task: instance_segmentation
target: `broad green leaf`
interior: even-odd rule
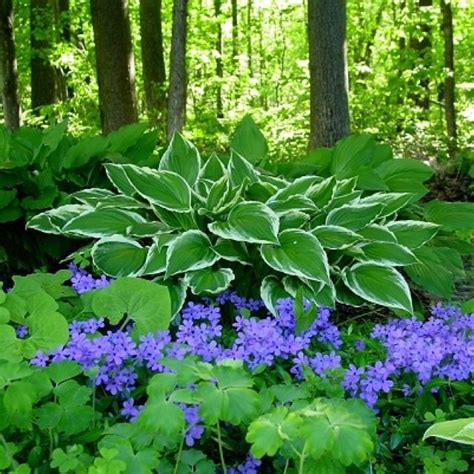
[[[11,189],[13,190],[1,190],[0,193],[0,209],[2,209],[9,205],[15,198],[17,194],[17,190],[15,189]]]
[[[250,264],[250,260],[248,252],[245,243],[232,240],[227,240],[219,238],[213,247],[213,250],[222,258],[229,261],[238,262],[242,264]]]
[[[167,251],[166,266],[166,273],[168,276],[183,272],[197,270],[212,266],[219,258],[217,254],[212,249],[212,244],[207,235],[200,231],[196,230],[190,230],[183,233],[172,241]]]
[[[423,439],[424,440],[430,437],[434,437],[458,443],[470,445],[474,445],[474,417],[469,418],[463,418],[435,423],[429,427],[424,434]]]
[[[67,205],[38,214],[30,219],[27,224],[27,228],[38,230],[45,233],[60,234],[63,226],[72,219],[82,214],[83,213],[91,210],[91,206],[73,204],[75,205]]]
[[[166,260],[167,248],[160,246],[158,241],[156,240],[148,249],[145,263],[140,275],[156,275],[165,272],[166,268]]]
[[[247,159],[250,163],[257,164],[265,160],[268,154],[268,145],[265,138],[253,119],[250,115],[246,115],[237,126],[233,135],[231,143],[231,148]]]
[[[413,312],[410,290],[408,284],[400,273],[392,268],[370,263],[360,263],[348,268],[344,269],[342,275],[344,283],[353,292],[364,299],[373,303],[394,308],[402,309],[411,313]]]
[[[433,175],[433,170],[427,165],[418,160],[412,159],[395,159],[384,162],[376,168],[376,172],[381,176],[391,191],[396,192],[425,193],[427,189],[422,183],[426,181]]]
[[[3,404],[12,424],[19,427],[26,427],[31,419],[33,405],[37,399],[36,390],[32,384],[24,381],[16,381],[9,385],[4,392],[3,400]]]
[[[325,417],[322,416],[318,417],[308,417],[305,421],[301,429],[301,434],[306,441],[305,445],[310,454],[313,459],[317,459],[321,458],[328,448],[332,448],[334,441],[333,427],[331,426],[329,420]]]
[[[359,231],[368,225],[382,213],[383,206],[380,204],[353,204],[351,205],[345,205],[332,210],[327,216],[325,224],[344,227],[354,231]]]
[[[279,236],[279,243],[275,245],[262,245],[261,250],[262,257],[267,264],[274,269],[288,275],[293,275],[299,277],[307,278],[311,280],[321,281],[329,284],[330,280],[329,275],[329,267],[326,253],[317,239],[311,234],[302,230],[296,229],[288,229],[281,232]]]
[[[360,135],[352,135],[339,141],[334,148],[331,163],[331,174],[340,179],[356,176],[360,168],[369,164],[373,154],[374,139],[372,135],[366,134]]]
[[[454,250],[445,248],[429,247],[422,247],[413,251],[419,262],[410,266],[405,269],[409,277],[418,285],[431,293],[445,298],[449,298],[454,290],[454,282],[457,274],[462,273],[462,262],[458,253]]]
[[[313,213],[317,211],[318,209],[312,200],[307,197],[303,195],[295,195],[284,199],[274,200],[270,200],[266,203],[272,210],[278,214],[284,214],[290,211],[300,211],[304,212]]]
[[[106,172],[107,176],[110,181],[120,193],[131,197],[137,194],[135,189],[128,178],[126,171],[122,166],[110,163],[105,165]]]
[[[439,230],[439,225],[428,222],[407,220],[405,221],[396,221],[387,223],[386,226],[396,237],[400,244],[412,249],[415,249],[422,246],[433,238]]]
[[[55,387],[53,391],[58,400],[61,407],[65,409],[85,405],[90,399],[92,393],[92,389],[86,386],[80,384],[74,380],[68,380]]]
[[[358,231],[358,234],[368,241],[398,243],[397,239],[394,233],[388,228],[384,226],[376,224],[372,224]]]
[[[95,136],[82,138],[66,152],[62,162],[64,168],[69,169],[78,168],[88,164],[92,159],[103,155],[108,146],[108,140],[105,136],[97,135]]]
[[[441,225],[444,230],[450,231],[466,229],[467,230],[474,230],[474,203],[466,202],[447,202],[435,200],[428,203],[424,208],[425,219],[431,222]]]
[[[418,261],[414,254],[408,248],[398,244],[390,242],[372,242],[358,245],[358,248],[363,251],[363,257],[358,257],[362,260],[366,260],[389,266],[401,266],[410,265],[418,262]]]
[[[272,314],[276,316],[278,313],[277,304],[280,299],[290,297],[289,293],[285,289],[279,280],[274,276],[266,276],[262,281],[260,289],[260,295],[265,305]]]
[[[100,238],[120,234],[126,234],[129,227],[138,224],[143,224],[147,222],[142,216],[136,213],[115,208],[107,208],[90,211],[82,214],[72,219],[62,228],[62,232],[78,235],[85,237]]]
[[[217,294],[228,288],[232,280],[234,280],[235,276],[232,270],[227,268],[221,268],[217,269],[209,268],[205,268],[200,270],[186,273],[186,280],[193,294],[197,295],[206,294]]]
[[[328,226],[325,225],[319,226],[310,231],[319,241],[323,247],[331,249],[339,250],[347,248],[362,240],[363,237],[352,231],[343,227],[337,226]]]
[[[279,241],[277,237],[279,226],[279,221],[277,215],[267,206],[259,202],[248,201],[236,205],[230,212],[226,222],[215,222],[208,225],[210,231],[222,238],[244,242],[255,243],[275,243]]]
[[[248,429],[246,437],[246,441],[251,444],[251,454],[257,458],[261,458],[266,455],[270,456],[274,456],[288,437],[282,429],[284,426],[288,411],[286,407],[281,406],[274,409],[269,413],[259,417],[251,423]]]
[[[149,168],[132,165],[109,165],[109,169],[112,166],[121,166],[135,191],[152,204],[162,207],[170,211],[183,213],[191,211],[191,189],[188,184],[182,177],[175,173],[170,171],[157,171]]]
[[[322,181],[311,186],[308,190],[306,194],[316,205],[320,209],[327,205],[331,201],[336,181],[334,177],[330,177]]]
[[[143,247],[136,241],[119,236],[113,236],[101,239],[95,243],[92,249],[91,254],[94,265],[101,271],[107,275],[114,277],[138,275],[143,267],[147,256],[147,249]]]
[[[68,341],[69,335],[69,330],[67,321],[59,312],[39,311],[28,317],[26,322],[31,336],[24,342],[29,342],[33,343],[36,349],[44,352],[48,352],[63,345]],[[33,357],[34,352],[25,354],[28,357]]]
[[[225,173],[225,168],[222,162],[217,155],[213,152],[202,167],[200,177],[202,179],[208,179],[215,182],[221,178]]]
[[[230,160],[228,164],[228,171],[230,178],[232,186],[236,187],[242,185],[246,179],[251,183],[258,182],[258,173],[250,162],[249,162],[235,151],[232,151]]]
[[[285,201],[295,195],[305,195],[311,187],[323,181],[321,178],[316,176],[303,176],[289,183],[284,187],[279,190],[273,197],[269,199],[267,204],[274,201]]]
[[[6,324],[0,324],[0,360],[14,361],[20,359],[21,354],[18,339],[17,339],[14,327]]]
[[[179,133],[175,132],[168,147],[162,157],[160,162],[159,169],[173,172],[185,179],[191,188],[196,183],[201,167],[201,159],[198,151],[192,143],[187,140]]]
[[[359,201],[360,204],[382,204],[383,208],[381,212],[379,217],[388,216],[396,212],[405,207],[416,198],[416,195],[411,193],[376,193],[364,198]]]
[[[49,365],[46,369],[44,369],[48,376],[55,384],[59,384],[82,373],[81,366],[76,362],[68,360],[62,360]]]
[[[92,309],[97,316],[106,316],[112,324],[118,324],[122,319],[127,318],[134,321],[137,335],[139,336],[166,329],[169,323],[171,314],[171,304],[169,292],[167,288],[156,283],[145,280],[133,278],[119,278],[106,287],[95,292],[92,298]]]

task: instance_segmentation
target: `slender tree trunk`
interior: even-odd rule
[[[232,20],[232,59],[235,67],[237,63],[237,58],[239,53],[238,48],[238,7],[237,0],[231,0]]]
[[[137,121],[135,86],[135,72],[130,30],[130,24],[128,12],[128,0],[91,0],[91,12],[94,34],[99,92],[100,113],[103,133],[108,133],[130,123]]]
[[[167,137],[170,141],[175,131],[181,131],[185,124],[186,112],[187,85],[186,64],[186,48],[187,26],[188,0],[174,0],[173,11],[173,17],[172,36],[170,60],[170,82],[168,106],[168,116]]]
[[[443,22],[442,27],[444,42],[444,59],[445,77],[443,89],[444,99],[445,115],[449,145],[449,154],[452,158],[456,150],[457,143],[457,129],[455,103],[455,77],[454,54],[453,29],[453,19],[451,1],[440,0],[442,17]]]
[[[422,63],[424,71],[431,66],[431,48],[432,44],[431,37],[431,27],[428,21],[422,20],[419,26],[419,28],[423,35],[419,38],[410,38],[410,48],[415,50]],[[420,107],[425,110],[428,110],[430,104],[429,91],[430,81],[426,74],[419,80],[417,90],[412,95],[414,102]],[[424,8],[433,6],[433,0],[418,0],[418,7],[422,12]]]
[[[252,50],[252,40],[253,42],[252,33],[252,0],[248,0],[247,5],[247,52],[248,64],[249,76],[253,78],[253,71]]]
[[[346,0],[309,0],[308,6],[309,65],[310,69],[310,136],[309,145],[310,149],[318,147],[331,147],[341,138],[347,135],[350,129],[350,124],[348,100],[348,85],[345,40],[346,36]]]
[[[0,67],[2,91],[3,111],[5,125],[12,130],[20,127],[20,109],[18,92],[17,69],[14,30],[13,0],[0,0],[0,48],[1,62]]]
[[[55,67],[51,64],[50,58],[50,54],[54,37],[54,32],[52,28],[54,24],[54,17],[52,5],[50,0],[30,0],[30,29],[31,51],[31,105],[33,110],[38,114],[40,107],[53,104],[58,101],[58,92]]]
[[[218,118],[223,118],[222,84],[224,73],[223,62],[222,57],[223,53],[222,28],[220,20],[221,10],[221,0],[214,0],[215,16],[217,20],[217,30],[216,49],[217,53],[216,62],[216,73],[218,84],[217,82],[216,95],[216,112]]]
[[[54,9],[56,26],[57,30],[56,41],[59,43],[71,43],[70,3],[69,0],[54,0]],[[74,95],[73,89],[67,85],[67,76],[69,72],[69,67],[58,67],[56,70],[56,76],[58,92],[58,96],[62,101]]]
[[[166,115],[166,90],[165,88],[166,76],[163,41],[161,12],[162,8],[162,0],[140,0],[140,19],[141,47],[145,96],[146,106],[150,122],[156,124],[162,124]]]

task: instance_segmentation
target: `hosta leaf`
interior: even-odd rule
[[[308,190],[313,186],[321,182],[323,180],[319,177],[315,176],[303,176],[289,183],[284,187],[279,190],[271,199],[269,199],[268,203],[275,201],[284,201],[291,197],[295,195],[305,195]]]
[[[222,162],[217,155],[214,153],[212,153],[203,166],[201,170],[200,178],[204,179],[208,179],[215,182],[221,178],[225,173],[225,168]]]
[[[435,423],[427,429],[423,437],[424,440],[430,437],[435,437],[454,442],[470,445],[474,445],[474,417],[469,418],[463,418],[452,420]]]
[[[417,284],[431,293],[445,298],[449,298],[454,290],[454,283],[456,275],[462,272],[462,262],[458,253],[454,250],[445,248],[429,247],[422,247],[413,251],[419,262],[406,268],[407,275]]]
[[[322,208],[330,202],[332,198],[335,184],[336,182],[334,177],[330,177],[322,181],[311,186],[308,190],[306,194],[315,203],[318,208]]]
[[[463,229],[470,230],[474,230],[474,203],[466,202],[446,202],[435,200],[428,203],[425,208],[425,219],[440,225],[447,231],[459,230]]]
[[[268,153],[268,145],[264,136],[250,115],[246,115],[237,126],[233,135],[231,143],[231,148],[247,159],[251,163],[256,164],[265,160]]]
[[[236,277],[231,269],[225,268],[214,269],[210,268],[207,268],[191,272],[186,274],[186,280],[194,295],[209,294],[216,294],[221,292],[229,287],[230,282]]]
[[[141,272],[142,275],[156,275],[165,272],[166,268],[166,257],[167,249],[163,247],[160,248],[159,242],[155,241],[148,249],[145,263],[143,268]]]
[[[311,232],[319,241],[323,247],[331,249],[344,249],[353,245],[357,242],[363,240],[363,237],[352,231],[343,227],[337,226],[328,226],[325,225],[314,228]]]
[[[333,225],[347,228],[354,231],[357,231],[364,228],[379,216],[383,208],[382,204],[354,204],[350,205],[345,205],[332,210],[327,216],[325,224],[328,225]]]
[[[127,176],[125,168],[119,165],[109,163],[104,165],[105,167],[107,176],[110,181],[120,193],[131,197],[137,194],[135,189],[130,182]]]
[[[242,264],[250,264],[250,260],[247,249],[245,243],[240,242],[231,240],[227,240],[219,238],[216,243],[213,247],[213,250],[222,258],[229,261],[238,262]]]
[[[387,242],[398,243],[397,239],[394,233],[388,228],[384,226],[376,224],[372,224],[360,230],[359,229],[358,234],[368,241]]]
[[[359,135],[351,135],[339,141],[334,148],[331,163],[331,174],[336,176],[339,179],[355,176],[360,168],[369,164],[373,153],[373,146],[375,141],[373,136],[368,134],[363,134]]]
[[[191,189],[188,184],[182,177],[175,173],[170,171],[156,171],[149,168],[134,166],[136,165],[109,165],[109,169],[112,166],[121,166],[135,191],[152,204],[162,207],[170,211],[179,212],[189,212],[191,209]]]
[[[362,244],[358,246],[363,252],[364,256],[359,258],[362,260],[367,260],[390,266],[399,266],[410,265],[418,262],[414,254],[408,248],[398,244],[390,242],[369,242],[371,243]]]
[[[127,228],[136,224],[145,223],[146,221],[142,216],[136,213],[115,208],[107,208],[90,211],[82,214],[72,219],[62,228],[62,232],[78,235],[85,237],[100,238],[120,234],[126,234]]]
[[[136,241],[119,236],[113,236],[104,238],[96,242],[92,248],[91,255],[94,265],[101,271],[107,275],[115,277],[138,275],[144,265],[147,254],[147,250]]]
[[[270,208],[278,214],[284,214],[290,211],[300,211],[312,213],[318,210],[318,209],[312,200],[307,197],[303,195],[295,195],[284,199],[274,200],[270,200],[266,203]]]
[[[379,216],[388,216],[407,206],[408,204],[416,198],[416,195],[411,193],[376,193],[364,198],[359,201],[360,204],[382,204],[383,208]]]
[[[258,173],[255,169],[250,162],[249,162],[235,151],[232,151],[228,166],[228,170],[232,186],[236,187],[241,185],[246,178],[250,183],[258,182]]]
[[[231,210],[228,216],[227,221],[223,223],[217,222],[209,224],[209,230],[220,237],[227,239],[253,243],[276,243],[278,240],[277,235],[279,227],[279,221],[277,216],[269,207],[262,203],[249,201],[238,204]]]
[[[264,245],[260,248],[262,257],[267,264],[274,269],[286,274],[324,282],[329,284],[330,280],[329,275],[329,267],[326,254],[316,237],[309,233],[298,229],[288,229],[281,232],[279,236],[279,243],[275,245]]]
[[[284,287],[281,283],[276,277],[272,276],[266,276],[262,281],[260,289],[260,295],[265,305],[272,314],[276,316],[278,314],[277,305],[279,299],[290,297],[290,294],[286,291]]]
[[[107,287],[99,290],[92,296],[92,309],[97,316],[106,316],[112,324],[117,324],[126,317],[135,322],[135,332],[138,336],[166,329],[169,323],[171,314],[171,305],[169,292],[167,288],[156,283],[145,280],[133,278],[118,278]]]
[[[426,193],[426,188],[422,183],[428,180],[433,175],[433,171],[430,167],[418,160],[412,159],[395,159],[384,162],[376,168],[376,172],[381,176],[391,191],[395,192]]]
[[[175,132],[173,135],[171,142],[162,157],[160,162],[159,169],[173,172],[184,178],[191,187],[196,183],[201,167],[201,159],[198,151],[192,143],[187,140],[179,133]]]
[[[408,221],[396,221],[385,224],[386,226],[396,237],[400,244],[412,249],[420,247],[431,240],[436,235],[439,230],[439,225],[428,222],[406,220]]]
[[[212,249],[212,244],[207,235],[200,231],[196,230],[190,230],[183,233],[172,241],[167,251],[166,270],[167,275],[173,275],[177,273],[192,271],[212,266],[219,258],[217,254]]]
[[[67,205],[38,214],[29,220],[27,224],[27,228],[38,230],[45,233],[56,234],[60,234],[63,226],[72,219],[87,211],[91,210],[90,206],[73,204],[75,205]]]
[[[413,312],[410,290],[408,284],[400,273],[392,268],[370,263],[360,263],[349,268],[345,268],[342,275],[344,282],[352,292],[366,300],[376,304],[405,310],[411,313]]]

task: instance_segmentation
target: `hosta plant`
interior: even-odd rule
[[[94,240],[90,253],[95,266],[108,276],[139,276],[155,278],[168,286],[173,296],[175,313],[179,308],[188,287],[196,295],[215,294],[227,288],[232,283],[246,294],[257,288],[268,308],[274,313],[277,299],[288,296],[305,298],[314,304],[332,307],[338,302],[353,305],[361,305],[367,302],[412,312],[412,299],[403,268],[420,285],[430,290],[433,286],[423,274],[409,271],[440,252],[444,261],[457,252],[452,249],[426,246],[440,230],[439,224],[419,220],[417,209],[408,211],[418,196],[407,192],[378,192],[366,196],[356,186],[357,178],[342,179],[304,176],[292,180],[274,176],[257,168],[234,150],[228,159],[212,155],[204,161],[195,147],[177,133],[155,169],[128,164],[105,164],[106,173],[117,192],[98,188],[86,189],[73,194],[71,203],[38,215],[29,221],[29,227],[48,233]],[[457,260],[451,258],[450,269],[459,270]]]

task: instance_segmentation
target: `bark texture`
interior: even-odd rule
[[[128,13],[128,0],[91,0],[91,11],[96,51],[96,58],[99,94],[100,113],[103,133],[108,133],[125,125],[137,121],[135,86],[135,72],[130,30],[130,23]]]
[[[40,107],[53,104],[58,101],[58,91],[56,71],[50,60],[50,54],[54,37],[54,15],[52,2],[49,0],[30,0],[30,26],[31,58],[30,62],[31,70],[31,106],[34,111],[39,112]]]
[[[163,41],[161,12],[162,8],[162,0],[140,0],[140,24],[142,61],[146,106],[150,122],[156,124],[161,124],[166,114],[166,92],[165,88],[166,76]]]
[[[350,124],[348,98],[348,84],[345,40],[346,36],[346,0],[309,0],[308,5],[308,33],[310,80],[310,133],[309,148],[323,147],[331,147],[341,138],[349,134]]]
[[[168,112],[167,139],[171,140],[172,136],[175,131],[181,131],[184,127],[186,115],[187,82],[186,65],[186,47],[187,25],[188,0],[174,0],[173,11],[172,39],[171,43],[170,64],[170,78],[169,89]]]
[[[216,113],[218,118],[223,118],[223,109],[222,88],[222,84],[224,73],[223,62],[222,58],[223,54],[223,45],[222,26],[219,18],[221,14],[221,8],[222,4],[221,0],[214,0],[214,4],[215,16],[217,20],[217,26],[216,49],[217,54],[216,59],[216,74],[217,78],[216,93]]]
[[[20,108],[18,90],[17,69],[14,30],[14,21],[13,4],[12,0],[0,0],[0,62],[1,60],[0,68],[2,91],[3,112],[5,125],[12,130],[20,127]]]
[[[453,17],[451,3],[444,0],[440,0],[442,17],[443,22],[442,27],[444,42],[444,60],[445,76],[443,88],[445,115],[447,129],[447,133],[449,141],[449,151],[451,158],[456,151],[457,131],[455,101],[455,76],[454,53],[453,30]]]

